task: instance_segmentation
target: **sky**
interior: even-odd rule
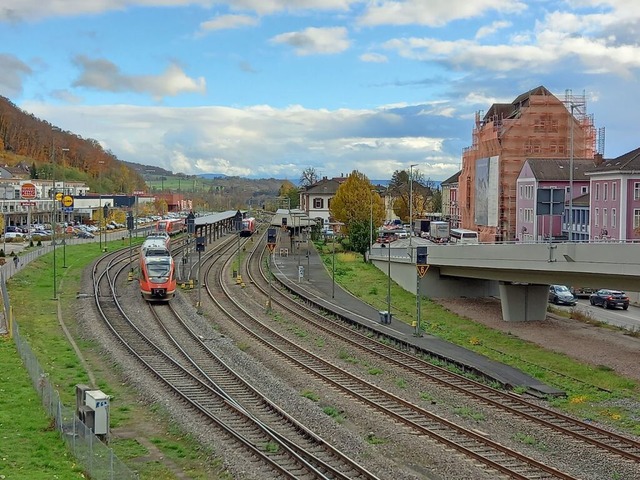
[[[322,177],[346,176],[355,169],[372,179],[390,179],[395,171],[413,169],[428,179],[442,181],[460,170],[463,149],[471,145],[476,112],[483,114],[495,103],[509,103],[522,93],[542,85],[561,98],[568,93],[586,99],[586,113],[593,115],[595,127],[605,129],[605,158],[614,158],[638,147],[637,104],[640,94],[640,1],[629,0],[159,0],[0,0],[0,94],[31,114],[82,137],[93,139],[122,160],[155,166],[190,175],[215,173],[252,178],[284,178],[296,183],[305,169],[312,168]]]

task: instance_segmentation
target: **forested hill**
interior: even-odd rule
[[[113,153],[104,150],[96,140],[83,138],[71,132],[61,130],[50,123],[20,109],[7,98],[0,96],[0,162],[12,166],[22,161],[30,166],[35,165],[38,178],[60,178],[63,159],[66,179],[72,180],[85,181],[94,192],[128,192],[143,189],[145,184],[141,175],[121,161]]]

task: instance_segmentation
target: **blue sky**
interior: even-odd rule
[[[470,146],[475,113],[486,111],[494,102],[511,102],[519,95],[542,84],[560,97],[567,91],[585,96],[596,127],[606,127],[605,158],[613,158],[639,146],[635,114],[640,91],[640,2],[633,0],[404,0],[224,0],[0,0],[0,93],[26,111],[85,138],[92,138],[123,160],[157,166],[188,174],[219,173],[257,178],[286,178],[296,182],[305,168],[330,177],[358,170],[372,179],[389,179],[395,170],[408,169],[412,163],[427,178],[442,181],[459,170],[463,148]]]

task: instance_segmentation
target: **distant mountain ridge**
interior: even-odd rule
[[[204,173],[206,174],[201,174],[197,175],[199,178],[210,179],[227,178],[228,176],[224,174],[218,173]]]

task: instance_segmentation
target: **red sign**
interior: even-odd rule
[[[29,200],[36,199],[37,197],[37,191],[36,186],[32,183],[24,183],[21,187],[21,198]]]

